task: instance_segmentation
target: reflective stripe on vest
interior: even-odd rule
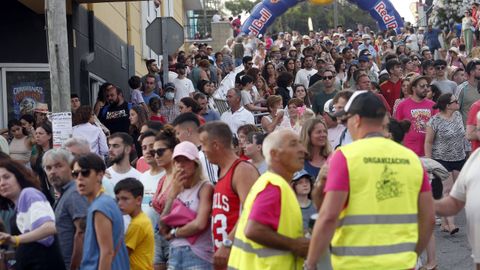
[[[400,243],[402,244],[379,246],[373,246],[351,247],[331,247],[332,254],[339,256],[369,256],[390,254],[394,254],[404,252],[414,251],[417,243]]]
[[[285,255],[289,254],[289,252],[281,250],[269,248],[265,247],[257,249],[253,248],[251,244],[245,242],[237,238],[235,238],[234,243],[233,245],[238,248],[243,250],[245,252],[253,253],[257,255],[259,257],[265,257],[278,256]]]
[[[358,215],[346,216],[340,220],[337,227],[340,227],[346,225],[354,225],[377,224],[397,224],[416,223],[418,219],[417,214],[404,214],[402,215]]]

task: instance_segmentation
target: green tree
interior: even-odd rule
[[[225,8],[231,11],[233,15],[237,15],[242,13],[243,12],[250,12],[256,4],[260,2],[262,0],[249,1],[251,0],[231,0],[225,2]]]

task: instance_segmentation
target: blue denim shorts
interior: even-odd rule
[[[157,232],[156,232],[154,236],[154,241],[155,239],[154,245],[155,249],[154,256],[154,264],[158,265],[159,264],[167,264],[167,262],[169,258],[169,248],[170,246],[168,241],[162,236]]]
[[[213,268],[211,263],[200,258],[194,253],[189,246],[181,246],[179,247],[170,247],[169,256],[168,266],[167,270],[212,270]]]

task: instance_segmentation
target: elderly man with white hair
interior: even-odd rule
[[[43,156],[42,163],[47,176],[50,183],[60,195],[54,204],[55,220],[60,247],[65,265],[67,269],[78,269],[82,256],[83,240],[85,229],[85,221],[88,205],[86,198],[80,195],[77,190],[74,179],[72,175],[71,164],[74,158],[72,154],[65,149],[60,148],[58,149],[49,149]]]
[[[303,227],[301,210],[295,195],[290,185],[294,173],[303,168],[305,154],[306,150],[301,143],[297,134],[290,130],[285,129],[276,131],[267,136],[263,143],[262,150],[268,165],[268,171],[261,176],[251,188],[244,204],[242,213],[237,225],[234,241],[229,258],[228,267],[232,269],[302,269],[303,260],[308,250],[309,240],[303,237]]]

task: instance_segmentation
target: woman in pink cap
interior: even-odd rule
[[[165,237],[170,240],[170,244],[169,259],[168,263],[169,269],[188,269],[192,267],[199,270],[208,269],[213,269],[212,265],[213,259],[213,246],[210,225],[210,215],[212,207],[213,187],[204,175],[200,161],[198,149],[193,143],[185,141],[177,145],[174,150],[172,156],[174,164],[174,175],[171,189],[168,195],[164,211],[163,210],[162,217],[168,216],[175,209],[174,200],[181,203],[187,208],[197,213],[194,219],[182,226],[172,228]]]

